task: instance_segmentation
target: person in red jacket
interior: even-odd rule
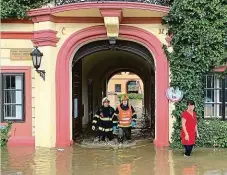
[[[187,110],[185,110],[182,114],[182,123],[181,136],[182,144],[184,145],[185,149],[185,156],[190,156],[190,155],[192,151],[193,147],[195,144],[196,134],[198,139],[199,137],[199,135],[197,125],[197,121],[196,112],[194,111],[195,105],[194,101],[190,100],[187,103]]]

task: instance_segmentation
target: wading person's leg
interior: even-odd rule
[[[99,129],[98,133],[99,141],[105,141],[105,135],[104,131],[100,131]]]
[[[185,149],[185,156],[190,156],[192,151],[193,145],[184,145]]]
[[[194,145],[189,145],[189,154],[190,156]]]
[[[123,143],[124,133],[124,132],[123,128],[119,127],[118,132],[118,141],[119,143]]]
[[[109,131],[107,134],[107,138],[109,139],[110,142],[113,138],[112,133],[112,131]]]
[[[127,127],[129,128],[125,128],[125,135],[127,140],[131,140],[131,127]]]

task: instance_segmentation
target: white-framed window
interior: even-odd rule
[[[25,98],[24,89],[24,74],[22,73],[2,73],[1,76],[2,87],[1,88],[1,101],[2,116],[1,120],[2,122],[9,121],[19,121],[23,122],[25,120],[24,105]]]
[[[137,81],[128,81],[127,86],[127,93],[138,93],[138,88]]]
[[[204,108],[204,118],[214,118],[227,119],[227,77],[223,78],[225,79],[220,79],[215,75],[210,74],[205,76],[205,81]]]

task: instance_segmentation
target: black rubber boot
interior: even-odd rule
[[[118,138],[118,142],[121,143],[123,143],[123,138]]]

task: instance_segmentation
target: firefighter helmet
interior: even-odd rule
[[[107,102],[105,101],[110,102],[108,98],[106,97],[105,97],[102,99],[102,103]]]
[[[128,96],[125,94],[121,97],[121,101],[124,101],[129,100]]]

